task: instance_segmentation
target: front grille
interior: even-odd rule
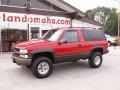
[[[19,52],[20,50],[21,49],[15,48],[14,47],[14,52]]]
[[[17,48],[14,48],[13,51],[14,51],[14,55],[18,57],[20,56],[19,51],[21,50]]]

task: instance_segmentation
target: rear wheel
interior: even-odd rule
[[[95,68],[97,68],[101,66],[102,62],[102,54],[98,52],[94,52],[91,57],[90,56],[89,63],[90,67]]]
[[[46,57],[40,57],[36,59],[32,66],[32,71],[35,76],[39,78],[45,78],[49,76],[52,72],[53,67],[52,63],[50,59]]]

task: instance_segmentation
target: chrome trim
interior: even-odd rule
[[[48,73],[49,71],[49,64],[46,62],[41,62],[38,66],[37,68],[39,73],[43,75]]]
[[[96,56],[94,59],[95,66],[96,64],[98,66],[101,62],[101,57],[100,56]]]
[[[25,58],[27,59],[23,58],[17,57],[13,55],[11,58],[12,58],[14,64],[15,63],[19,65],[31,65],[31,59],[29,58]]]
[[[20,58],[13,55],[12,58],[13,59],[21,60],[22,61],[26,61],[26,60],[30,61],[32,59],[24,58]]]
[[[14,54],[15,53],[23,55],[27,55],[27,53],[21,53],[20,51],[16,51],[14,47],[13,52],[14,50]],[[20,49],[20,48],[15,48],[17,49],[21,50]]]

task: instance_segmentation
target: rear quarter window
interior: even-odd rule
[[[86,42],[87,41],[99,41],[106,40],[106,38],[104,32],[100,31],[102,30],[94,29],[81,29],[81,31]]]

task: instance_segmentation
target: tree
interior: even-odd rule
[[[96,7],[98,8],[91,9],[86,11],[86,13],[88,16],[89,17],[99,22],[105,26],[105,32],[112,35],[116,35],[117,33],[117,16],[116,9],[114,8],[100,7]]]
[[[107,28],[106,33],[109,33],[111,35],[117,35],[117,31],[118,23],[118,14],[116,13],[116,9],[112,8],[111,11],[110,16],[107,21],[106,26]]]

